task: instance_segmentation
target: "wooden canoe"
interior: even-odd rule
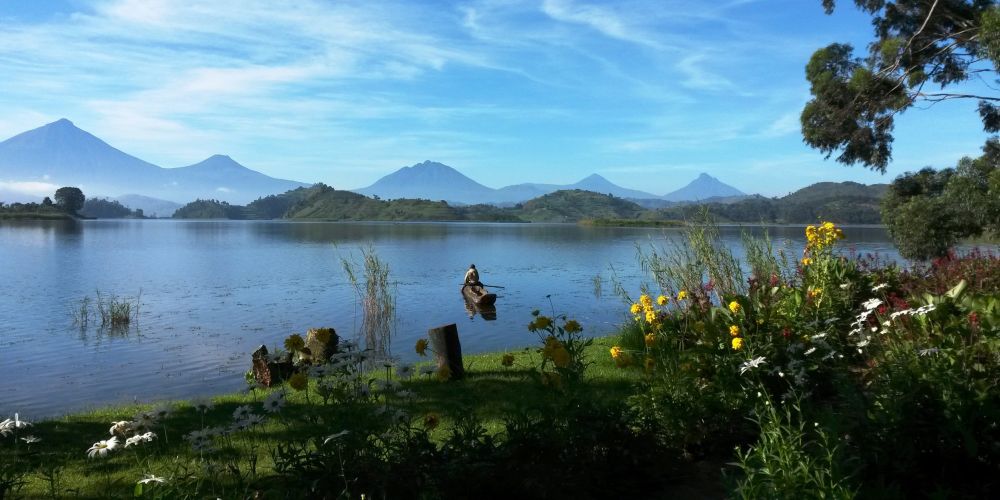
[[[468,285],[463,285],[461,290],[462,294],[466,299],[477,307],[490,306],[494,304],[496,300],[496,294],[488,292],[485,287]]]

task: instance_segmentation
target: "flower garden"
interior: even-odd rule
[[[773,248],[770,240],[744,237],[745,263],[723,248],[711,225],[689,227],[687,244],[645,252],[641,264],[651,279],[638,298],[625,297],[622,330],[615,338],[586,338],[584,325],[568,317],[534,311],[526,330],[524,350],[466,357],[463,380],[430,362],[431,346],[422,338],[413,348],[430,361],[414,365],[376,360],[356,345],[342,341],[328,360],[308,356],[302,336],[289,336],[283,356],[297,360],[296,372],[275,389],[251,385],[245,393],[151,407],[105,409],[44,422],[25,423],[17,414],[0,423],[0,498],[494,498],[722,497],[765,498],[830,498],[991,497],[1000,494],[1000,257],[977,251],[905,268],[846,253],[838,247],[844,231],[830,222],[807,228],[804,255]]]

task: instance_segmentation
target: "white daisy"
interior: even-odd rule
[[[761,356],[747,361],[742,364],[740,368],[740,375],[744,374],[748,371],[758,368],[760,365],[766,363],[765,357]]]
[[[887,287],[888,287],[888,283],[885,283],[874,286],[871,290],[873,291],[871,292],[877,292]]]
[[[143,479],[137,481],[141,484],[158,483],[162,483],[166,482],[166,478],[156,476],[152,474],[146,474]]]
[[[109,438],[111,439],[99,441],[87,450],[88,458],[103,457],[115,449],[119,445],[117,437]]]
[[[816,351],[817,348],[816,347],[812,347],[810,348],[804,352],[804,355],[809,355]]]
[[[411,377],[414,372],[414,368],[412,364],[406,363],[400,363],[396,368],[396,376],[402,379],[407,379]]]
[[[325,438],[323,442],[324,445],[328,444],[331,441],[336,440],[348,434],[350,432],[346,430],[343,430],[343,431],[330,435]]]
[[[112,422],[113,425],[110,427],[109,432],[110,435],[116,435],[123,436],[132,430],[132,421],[120,421]]]
[[[0,422],[0,435],[6,436],[17,430],[31,426],[32,424],[19,418],[19,414],[15,413],[14,419],[6,419],[2,422]]]
[[[240,421],[246,419],[252,412],[251,408],[247,405],[243,405],[234,409],[233,418],[236,421]]]
[[[883,304],[883,301],[877,298],[873,298],[863,303],[866,310],[873,310]]]
[[[23,441],[28,444],[33,444],[41,441],[41,439],[36,437],[37,436],[35,436],[31,435],[20,438]]]
[[[285,391],[279,390],[268,395],[263,402],[264,410],[268,412],[273,413],[280,411],[285,404],[286,398]]]

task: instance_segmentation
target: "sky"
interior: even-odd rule
[[[166,168],[193,164],[213,154],[226,154],[248,167],[276,177],[351,189],[366,186],[399,168],[428,160],[443,162],[491,188],[526,182],[569,184],[595,172],[624,187],[662,194],[680,188],[703,171],[747,193],[779,196],[819,181],[890,182],[896,175],[926,166],[951,167],[962,156],[979,154],[985,137],[973,102],[951,101],[908,111],[897,119],[893,160],[885,175],[842,165],[803,144],[798,118],[810,95],[803,69],[813,51],[834,42],[849,42],[862,50],[871,39],[870,19],[843,0],[832,17],[824,14],[819,0],[549,0],[523,1],[141,0],[0,0],[0,140],[64,117],[125,152]]]

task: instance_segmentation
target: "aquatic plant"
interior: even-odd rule
[[[361,249],[361,259],[360,270],[364,274],[359,278],[359,263],[341,256],[342,268],[361,302],[362,308],[362,321],[360,332],[366,343],[366,348],[373,351],[378,355],[389,355],[389,345],[394,324],[396,307],[395,296],[396,283],[389,281],[390,268],[388,263],[379,258],[373,246],[370,245]]]

